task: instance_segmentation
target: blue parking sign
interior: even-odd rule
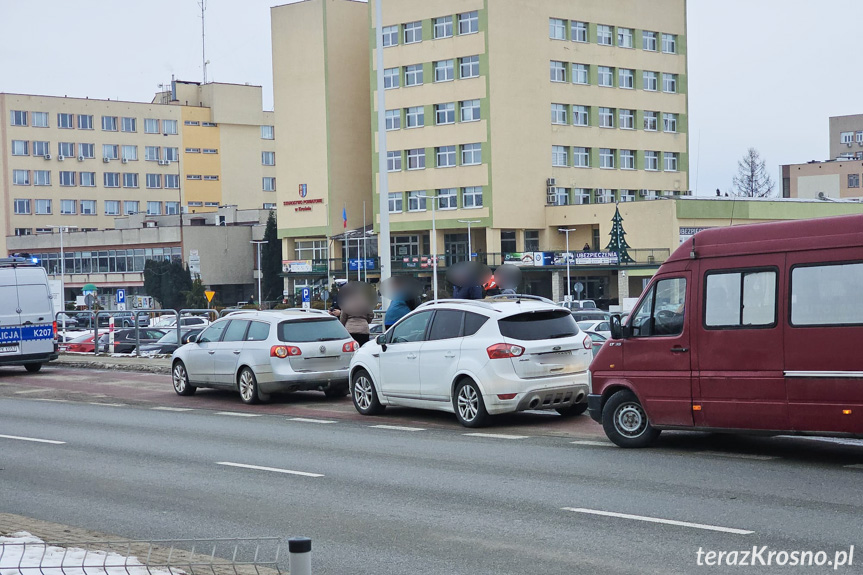
[[[126,302],[126,298],[125,289],[118,289],[116,293],[116,297],[118,305]]]
[[[311,296],[311,289],[308,287],[303,287],[301,292],[302,298],[302,302],[310,302]]]

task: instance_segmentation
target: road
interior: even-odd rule
[[[697,550],[727,551],[765,545],[774,550],[828,551],[829,556],[852,545],[862,548],[860,480],[863,476],[863,446],[807,439],[732,437],[694,433],[666,433],[653,449],[631,451],[612,447],[598,433],[586,440],[533,417],[474,432],[438,415],[394,410],[376,418],[349,417],[305,407],[266,406],[249,409],[227,395],[184,398],[186,406],[96,401],[89,394],[58,401],[40,401],[11,390],[42,389],[51,373],[34,377],[3,371],[0,383],[0,510],[132,538],[304,535],[313,538],[315,574],[481,574],[568,573],[663,574],[696,572]],[[796,573],[861,572],[863,550],[858,550],[853,569],[807,568]],[[756,570],[713,568],[714,572],[789,572],[760,567]],[[584,416],[565,427],[597,428]],[[109,377],[132,381],[141,376],[116,372]]]

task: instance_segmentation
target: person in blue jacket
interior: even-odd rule
[[[386,313],[384,323],[385,329],[388,329],[411,311],[410,308],[401,295],[391,301]]]

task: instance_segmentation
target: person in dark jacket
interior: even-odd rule
[[[385,329],[388,329],[411,311],[410,308],[404,299],[392,299],[385,315],[384,325]]]

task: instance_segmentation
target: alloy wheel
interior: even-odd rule
[[[174,388],[177,393],[181,394],[185,391],[186,387],[187,375],[184,365],[181,363],[177,363],[173,369],[173,384]]]
[[[354,387],[354,398],[357,404],[361,409],[366,410],[371,407],[374,393],[371,381],[366,376],[359,376],[355,382]]]
[[[459,414],[463,420],[468,422],[473,421],[476,417],[479,410],[479,397],[472,385],[463,385],[459,391],[457,399],[457,403]]]
[[[240,394],[244,401],[249,402],[253,399],[255,391],[255,383],[253,374],[248,370],[244,370],[240,376],[239,387]]]

